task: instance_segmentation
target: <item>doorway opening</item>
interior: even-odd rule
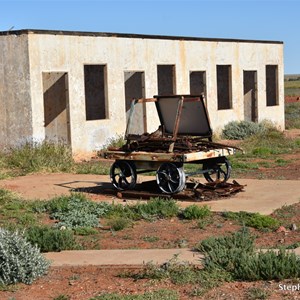
[[[126,121],[128,121],[132,100],[146,97],[145,96],[145,87],[144,72],[138,71],[126,71],[124,73],[125,95],[125,101]],[[135,108],[135,113],[131,128],[135,134],[142,134],[147,132],[147,128],[146,109],[145,103],[142,105],[137,105]]]
[[[257,71],[244,71],[243,74],[244,99],[244,120],[247,121],[257,122],[258,120],[257,103]]]
[[[64,72],[42,72],[43,88],[44,114],[45,140],[53,142],[58,143],[70,144],[70,127],[69,104],[68,77],[68,74]]]

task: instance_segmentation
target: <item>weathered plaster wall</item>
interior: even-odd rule
[[[32,135],[32,118],[31,109],[30,86],[30,79],[28,55],[28,37],[25,35],[20,36],[12,35],[1,36],[0,41],[0,146],[14,146],[31,139]]]
[[[258,85],[258,121],[265,119],[270,119],[283,129],[284,125],[283,72],[283,44],[277,44],[204,41],[164,40],[141,38],[131,38],[42,34],[33,33],[29,35],[30,68],[33,122],[33,133],[35,138],[43,139],[45,135],[44,123],[43,104],[42,72],[67,72],[69,80],[69,98],[71,143],[73,152],[82,151],[91,151],[101,147],[108,139],[124,132],[126,123],[124,77],[124,71],[145,71],[145,97],[152,97],[157,94],[157,65],[162,64],[175,65],[176,75],[176,94],[189,94],[189,71],[206,71],[207,104],[211,122],[212,128],[218,132],[227,122],[234,120],[242,120],[244,116],[243,95],[243,70],[256,70]],[[108,119],[103,120],[87,121],[85,117],[84,74],[84,64],[107,64],[107,79]],[[227,64],[232,66],[232,109],[226,110],[217,110],[217,83],[216,68],[217,64]],[[265,64],[278,64],[279,90],[279,106],[266,107],[265,83]],[[157,119],[153,110],[147,110],[148,131],[157,129]]]

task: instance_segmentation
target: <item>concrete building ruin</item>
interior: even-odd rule
[[[251,120],[256,122],[268,119],[275,123],[279,128],[284,129],[284,95],[283,42],[248,40],[181,37],[85,32],[48,31],[44,30],[20,30],[0,32],[0,101],[1,109],[0,128],[1,146],[14,146],[28,140],[37,140],[64,141],[70,145],[73,152],[89,152],[99,149],[110,139],[125,132],[127,113],[132,98],[147,97],[151,98],[155,95],[205,93],[212,129],[219,132],[230,120]],[[144,110],[140,126],[149,132],[158,128],[153,113],[150,109]]]

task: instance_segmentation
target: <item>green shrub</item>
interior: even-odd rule
[[[136,280],[139,279],[143,279],[160,280],[168,278],[167,266],[169,265],[165,264],[161,265],[156,265],[151,262],[150,262],[145,265],[143,270],[140,272],[136,274],[129,274],[128,277],[132,277]]]
[[[154,279],[159,280],[169,278],[173,284],[183,284],[196,283],[198,275],[199,269],[192,265],[188,263],[179,263],[176,256],[170,260],[166,263],[162,265],[155,265],[151,263],[146,264],[145,268],[142,272],[132,276],[137,279]]]
[[[52,199],[44,204],[45,206],[46,211],[50,214],[67,211],[68,209],[69,202],[71,198],[70,196],[60,196]],[[84,199],[85,197],[80,194],[76,195],[76,196]],[[41,209],[40,207],[39,209]]]
[[[143,218],[136,212],[135,211],[135,205],[127,205],[117,204],[113,203],[111,206],[109,211],[107,215],[109,217],[121,217],[126,218],[132,220],[137,220]]]
[[[126,142],[123,135],[116,135],[115,137],[109,138],[102,150],[105,150],[111,148],[120,148],[124,145],[125,145]]]
[[[113,217],[107,221],[107,225],[111,227],[112,230],[117,231],[123,230],[124,228],[128,227],[131,223],[132,222],[128,219],[123,217],[114,216],[116,217]]]
[[[271,151],[273,150],[267,147],[256,147],[258,148],[255,148],[252,150],[252,154],[256,156],[267,156],[271,154],[272,154],[273,151]]]
[[[36,246],[32,246],[29,242],[16,232],[11,232],[4,229],[0,227],[0,284],[4,285],[16,283],[21,282],[27,284],[31,284],[34,280],[43,275],[47,272],[49,266],[49,262],[40,254],[39,250]]]
[[[69,147],[63,144],[57,144],[49,142],[27,142],[19,147],[13,148],[8,151],[6,155],[6,167],[13,168],[21,170],[23,174],[31,173],[32,172],[45,171],[49,172],[70,171],[73,165],[73,160],[71,150]]]
[[[139,203],[132,207],[133,211],[140,216],[146,219],[150,217],[167,218],[174,217],[175,215],[176,217],[179,212],[179,207],[174,200],[170,199],[166,200],[166,199],[161,198],[157,197],[159,198],[152,198],[146,203]]]
[[[263,229],[269,229],[274,230],[278,228],[280,224],[281,223],[277,220],[269,216],[261,215],[258,213],[254,213],[254,214],[250,216],[250,217],[245,224],[247,226],[255,228],[260,230]]]
[[[126,275],[132,277],[135,279],[141,279],[162,280],[169,279],[172,283],[177,285],[188,284],[195,284],[200,285],[202,294],[209,289],[218,286],[224,282],[232,280],[230,274],[222,270],[213,270],[207,271],[199,268],[186,262],[178,262],[178,256],[175,256],[167,262],[161,265],[156,265],[152,263],[146,264],[143,270],[136,274],[128,274]]]
[[[251,155],[256,157],[260,157],[260,156],[264,157],[277,154],[288,153],[297,148],[298,147],[296,141],[285,137],[283,133],[273,128],[268,128],[261,132],[246,139],[242,142],[241,146],[245,151],[248,156]]]
[[[100,163],[98,160],[92,161],[94,160],[86,162],[79,162],[75,163],[74,168],[74,172],[78,174],[89,174],[108,175],[110,172],[110,167],[111,163],[102,161]]]
[[[243,260],[243,264],[237,269],[235,273],[235,277],[244,280],[281,280],[285,279],[298,278],[300,275],[300,260],[298,256],[291,252],[290,253],[283,249],[280,249],[278,253],[274,251],[270,250],[266,252],[260,252],[249,257],[245,257],[245,260]]]
[[[207,271],[208,270],[202,269],[197,272],[197,285],[190,293],[191,296],[202,296],[208,291],[213,288],[215,288],[221,285],[225,282],[229,282],[232,281],[232,276],[227,272],[223,270],[219,269],[215,269]]]
[[[0,206],[11,202],[17,200],[21,199],[20,198],[18,195],[8,190],[1,188],[0,189]]]
[[[205,257],[204,262],[205,270],[214,270],[221,269],[231,274],[234,279],[239,280],[279,280],[299,277],[300,273],[300,258],[293,253],[287,253],[284,249],[280,249],[278,253],[274,251],[262,252],[256,253],[254,250],[254,235],[253,237],[245,227],[241,231],[234,233],[229,236],[214,238],[209,238],[201,242],[197,247],[198,250],[204,253]]]
[[[103,216],[109,212],[111,205],[104,202],[98,203],[87,200],[86,197],[80,194],[73,194],[67,197],[66,196],[57,198],[53,200],[53,202],[49,204],[50,216],[54,219],[59,220],[57,227],[75,228],[80,227],[99,227],[99,217]]]
[[[300,117],[299,119],[300,111],[300,103],[296,103],[289,103],[285,104],[285,121],[286,129],[290,129],[295,128],[299,129],[300,127]]]
[[[46,226],[39,227],[35,226],[27,229],[25,235],[28,241],[33,245],[37,245],[41,252],[53,252],[65,250],[71,250],[76,248],[76,244],[73,232],[70,230],[61,230],[53,228]]]
[[[296,242],[291,244],[287,246],[286,245],[286,249],[295,249],[300,247],[300,242]]]
[[[244,255],[251,255],[254,251],[254,238],[246,228],[241,229],[243,230],[234,233],[232,235],[221,237],[211,237],[199,243],[196,247],[199,251],[204,253],[205,257],[204,261],[206,268],[211,269],[223,269],[228,272],[232,273],[236,265],[239,265],[240,260],[242,260]]]
[[[29,226],[35,225],[37,222],[37,217],[32,208],[31,207],[31,202],[23,200],[17,195],[11,192],[5,190],[1,190],[0,195],[0,210],[1,220],[2,226],[6,228],[12,224],[16,224],[16,227],[23,228]]]
[[[253,162],[245,157],[245,154],[244,157],[239,156],[239,154],[237,154],[234,156],[229,157],[230,162],[232,167],[232,170],[236,170],[240,169],[240,171],[247,171],[253,169],[258,169],[259,167],[258,163],[254,162]]]
[[[84,236],[97,234],[99,232],[95,229],[90,227],[77,227],[73,229],[73,231],[76,235],[80,235]]]
[[[242,140],[255,134],[259,133],[261,130],[261,126],[257,123],[246,121],[232,121],[225,125],[225,126],[222,132],[222,137],[226,139],[235,140]]]
[[[143,294],[137,295],[122,295],[114,293],[104,293],[100,295],[90,299],[91,300],[179,300],[179,297],[178,292],[171,290],[162,289],[155,291],[151,292],[147,292]]]
[[[270,294],[264,287],[264,289],[256,287],[252,287],[247,290],[246,297],[247,300],[263,300],[268,298]]]
[[[276,218],[281,219],[288,221],[297,215],[298,210],[297,209],[296,210],[294,205],[283,205],[283,206],[277,209],[273,212],[273,214]]]
[[[240,145],[245,152],[247,157],[264,157],[277,154],[288,153],[295,149],[299,148],[299,145],[297,141],[284,136],[284,133],[276,129],[273,124],[267,121],[264,121],[258,124],[250,122],[250,127],[253,126],[258,127],[258,130],[254,134],[245,135],[243,130],[239,128],[239,122],[234,122],[234,128],[232,136],[224,136],[224,138],[239,139],[244,139]]]
[[[208,217],[211,215],[211,211],[209,207],[206,205],[202,206],[198,206],[194,204],[195,205],[191,205],[185,208],[182,213],[183,218],[190,220],[195,219],[203,219]]]
[[[209,225],[213,223],[213,218],[207,217],[209,218],[199,219],[198,218],[197,227],[200,229],[204,229]]]
[[[255,228],[260,230],[263,229],[271,229],[273,230],[279,227],[280,223],[279,221],[269,216],[262,215],[258,213],[251,213],[242,211],[240,212],[225,212],[222,214],[224,218],[229,219],[236,220],[245,225],[246,226]]]

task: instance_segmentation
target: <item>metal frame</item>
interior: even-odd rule
[[[212,175],[217,173],[217,180],[221,180],[222,175],[225,182],[230,176],[231,168],[226,156],[233,155],[238,148],[222,144],[212,142],[212,132],[209,118],[205,103],[204,94],[199,96],[185,95],[161,96],[154,96],[154,98],[149,98],[133,99],[127,124],[125,135],[127,143],[124,147],[116,149],[109,149],[102,152],[101,156],[107,159],[114,159],[115,162],[112,167],[119,161],[123,168],[120,173],[111,175],[112,182],[117,189],[122,190],[125,181],[129,189],[135,186],[137,174],[150,172],[156,170],[157,184],[164,193],[177,193],[184,189],[186,176],[201,174],[210,182],[213,181]],[[133,120],[135,105],[139,103],[143,104],[148,102],[154,102],[156,107],[160,122],[159,135],[146,133],[142,135],[129,134],[130,129],[130,125]],[[184,104],[187,102],[201,102],[201,105],[196,107],[204,110],[199,115],[206,120],[200,119],[199,128],[199,132],[197,125],[191,128],[190,132],[181,132],[189,129],[189,119],[184,119],[184,124],[179,133],[180,125]],[[178,98],[177,107],[172,106],[172,113],[177,112],[173,123],[173,117],[169,118],[168,111],[168,102],[164,102],[163,106],[160,107],[160,98]],[[184,163],[191,164],[203,164],[202,169],[192,174],[185,174],[183,168]],[[117,183],[115,177],[119,174],[122,185]],[[220,166],[225,163],[227,170],[223,171]],[[125,166],[131,166],[133,174],[129,174],[129,167],[125,168]],[[187,114],[191,107],[188,107]]]

